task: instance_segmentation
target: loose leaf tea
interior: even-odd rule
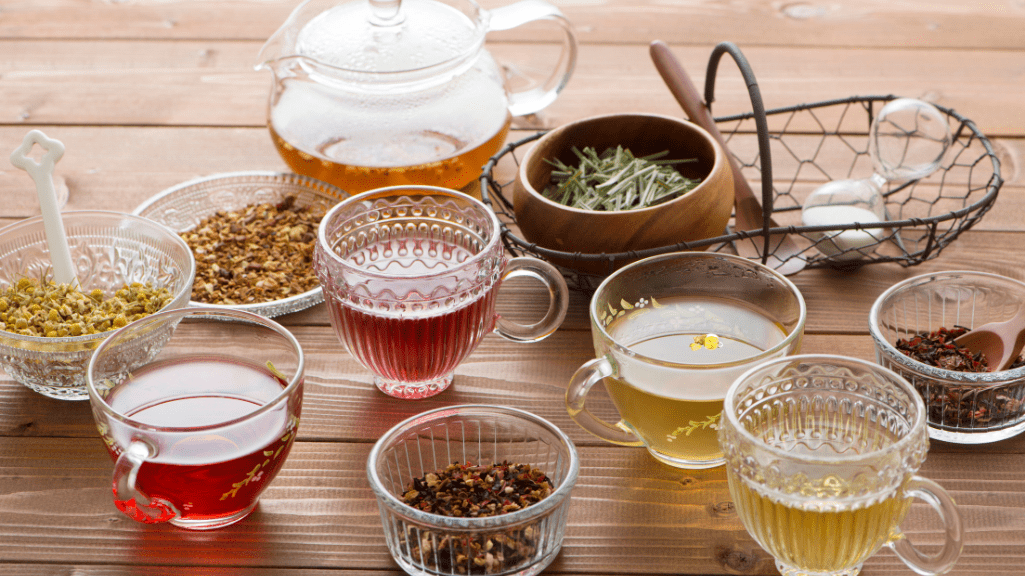
[[[94,289],[87,294],[80,291],[78,285],[58,284],[51,280],[42,282],[24,276],[0,294],[0,330],[22,335],[48,337],[69,337],[99,333],[120,328],[135,320],[159,311],[171,300],[172,295],[167,288],[154,288],[148,283],[133,283],[124,285],[109,298],[105,298],[102,290]]]
[[[981,352],[974,354],[967,348],[957,346],[953,341],[958,337],[968,332],[970,329],[960,326],[955,326],[951,329],[942,327],[932,332],[921,332],[910,338],[900,339],[896,342],[896,348],[906,355],[918,361],[931,366],[949,370],[965,372],[988,372],[988,365],[985,357]]]
[[[529,465],[512,464],[504,460],[501,464],[479,465],[454,463],[443,470],[413,479],[403,495],[403,502],[427,513],[457,517],[485,517],[511,513],[537,503],[552,493],[555,485],[543,472]],[[536,524],[473,535],[434,533],[409,527],[406,534],[411,557],[423,561],[425,565],[448,573],[469,574],[489,574],[506,571],[531,559],[537,550],[540,534]]]
[[[475,517],[499,515],[521,509],[539,501],[551,493],[553,485],[544,473],[528,465],[511,464],[505,461],[487,466],[477,466],[469,464],[453,464],[438,473],[430,473],[421,478],[414,479],[404,495],[404,503],[430,513],[458,517]]]
[[[234,305],[266,302],[297,295],[316,287],[318,282],[312,266],[312,257],[318,225],[323,214],[317,214],[307,206],[297,206],[293,195],[276,204],[266,203],[248,205],[236,211],[220,211],[201,221],[193,230],[180,234],[195,254],[197,271],[191,298],[195,301],[213,304]]]
[[[695,162],[697,159],[673,160],[662,159],[669,151],[664,151],[644,157],[635,157],[628,149],[619,146],[605,150],[600,156],[592,147],[586,147],[581,151],[575,147],[571,148],[581,163],[576,167],[569,166],[559,160],[545,160],[557,169],[551,173],[552,185],[546,188],[543,195],[553,201],[575,208],[600,211],[614,211],[644,208],[666,202],[688,192],[700,183],[700,179],[692,179],[682,176],[672,165],[687,162]]]
[[[920,378],[910,379],[922,395],[927,407],[929,421],[934,424],[953,428],[983,428],[997,426],[1020,417],[1023,400],[1012,395],[1016,391],[1020,396],[1022,387],[1009,388],[980,385],[935,385]],[[970,330],[965,327],[955,325],[952,329],[943,327],[931,332],[921,332],[909,338],[898,340],[895,346],[901,352],[913,359],[928,365],[949,370],[968,372],[988,372],[988,363],[983,353],[972,354],[967,348],[958,346],[952,341]],[[1021,356],[1012,363],[1009,369],[1025,366],[1025,356]]]

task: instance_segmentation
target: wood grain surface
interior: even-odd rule
[[[547,418],[568,434],[580,450],[582,470],[575,490],[563,552],[545,573],[575,575],[776,574],[772,560],[747,534],[734,513],[723,469],[688,471],[660,465],[641,449],[606,445],[576,426],[564,408],[565,387],[574,370],[594,355],[587,312],[588,293],[573,292],[566,322],[552,337],[538,344],[516,344],[492,335],[458,368],[452,389],[430,400],[411,402],[387,398],[372,387],[369,375],[340,346],[322,305],[278,319],[300,339],[308,358],[303,418],[295,448],[253,515],[233,526],[206,534],[138,524],[119,513],[110,499],[111,462],[97,433],[88,403],[55,401],[32,392],[0,371],[0,574],[34,576],[308,575],[391,576],[402,573],[388,554],[376,503],[366,481],[365,462],[374,440],[398,421],[431,408],[473,402],[514,405]],[[1025,280],[1025,17],[1021,1],[912,0],[851,2],[752,0],[697,2],[678,0],[552,0],[574,24],[581,47],[574,76],[559,99],[539,115],[516,119],[510,142],[579,118],[610,112],[643,112],[684,116],[648,58],[648,43],[663,39],[702,89],[710,51],[720,40],[734,41],[749,59],[768,109],[863,94],[919,97],[964,114],[990,138],[1005,184],[990,212],[935,258],[912,268],[886,263],[855,270],[808,269],[792,278],[807,301],[809,315],[802,351],[875,358],[866,320],[873,301],[893,283],[919,274],[952,269],[980,270]],[[150,196],[172,185],[218,172],[285,169],[265,129],[271,72],[255,69],[261,47],[299,0],[0,0],[0,150],[13,150],[32,127],[63,141],[68,150],[56,169],[71,193],[67,209],[132,210]],[[1025,575],[1025,436],[973,447],[934,441],[920,475],[934,479],[954,495],[965,521],[965,549],[951,575]],[[779,146],[791,146],[805,155],[817,145],[812,123],[772,117],[773,130],[805,133],[772,144],[776,187],[791,189],[795,205],[827,178],[803,168]],[[544,69],[558,48],[558,31],[549,23],[489,35],[488,48],[499,61],[524,69]],[[0,167],[0,226],[39,213],[28,175],[4,163]],[[741,114],[752,108],[737,66],[725,58],[718,68],[713,114]],[[530,281],[516,280],[503,288],[499,313],[524,321],[540,318],[547,298]],[[936,551],[942,538],[929,507],[916,503],[903,529],[914,543]],[[884,549],[865,563],[865,576],[913,574],[891,551]],[[864,169],[849,166],[850,150],[825,148],[815,161],[831,177]],[[741,126],[729,146],[750,164],[758,159],[750,126]],[[867,122],[852,116],[841,127],[854,146],[863,146]],[[614,406],[598,390],[588,407],[603,418],[615,419]],[[957,191],[978,175],[953,171],[944,186]],[[505,161],[496,170],[496,178],[509,182],[516,167]],[[749,168],[744,174],[758,190],[759,173]],[[486,9],[509,4],[511,0],[483,0]],[[784,223],[797,223],[792,211],[778,215]]]

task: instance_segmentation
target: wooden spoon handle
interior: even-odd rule
[[[759,217],[763,211],[761,205],[743,174],[739,165],[733,155],[729,152],[723,137],[710,113],[704,104],[697,89],[682,66],[664,42],[655,39],[650,46],[650,54],[655,66],[672,93],[691,121],[700,126],[710,133],[724,150],[730,164],[734,177],[735,196],[737,205],[737,227],[742,230],[761,228],[762,222],[753,218],[751,211],[756,209]],[[750,204],[751,199],[755,201],[755,205],[745,209],[741,209],[742,204]]]

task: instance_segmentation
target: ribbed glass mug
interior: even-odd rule
[[[375,386],[390,396],[408,399],[426,398],[444,391],[451,384],[454,370],[491,331],[514,341],[535,342],[553,333],[563,321],[568,307],[568,290],[564,278],[551,264],[531,257],[507,259],[501,241],[499,222],[493,211],[476,199],[449,189],[426,186],[398,186],[374,190],[344,200],[329,211],[321,221],[314,261],[332,323],[340,340],[357,360],[374,374]],[[545,317],[533,325],[521,325],[496,314],[495,307],[501,281],[516,276],[528,276],[543,282],[551,299]]]
[[[739,517],[755,540],[776,559],[777,567],[784,576],[853,576],[859,572],[864,561],[886,545],[919,575],[934,575],[950,570],[962,550],[962,523],[954,501],[939,484],[915,474],[925,459],[928,446],[923,400],[908,382],[890,370],[862,360],[830,355],[800,355],[768,361],[751,369],[735,381],[726,396],[719,438],[726,455],[729,486]],[[935,510],[945,531],[945,543],[935,555],[925,556],[906,539],[899,528],[914,498],[920,498]]]

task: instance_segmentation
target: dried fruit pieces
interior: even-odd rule
[[[323,215],[310,207],[297,205],[295,196],[291,194],[278,203],[253,204],[234,211],[220,211],[202,220],[194,229],[180,234],[195,254],[197,270],[191,300],[210,304],[237,305],[267,302],[298,295],[319,285],[311,263],[317,238],[317,229]]]

